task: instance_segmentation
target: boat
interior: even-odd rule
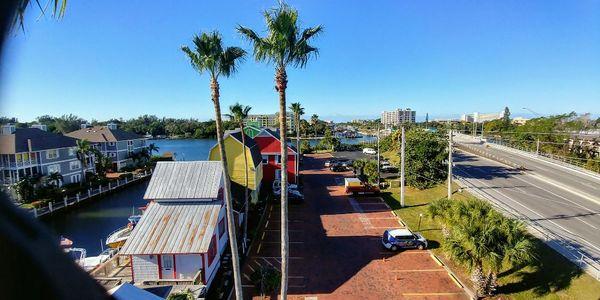
[[[73,243],[71,240],[63,236],[60,236],[60,244],[59,244],[61,248],[68,248],[72,247]]]
[[[117,253],[116,249],[107,248],[97,256],[87,257],[83,258],[82,262],[79,265],[83,267],[88,272],[93,270],[98,266],[103,263],[107,261],[111,258]]]
[[[139,221],[141,219],[141,215],[133,215],[128,218],[129,222],[126,226],[119,228],[108,235],[106,241],[106,245],[110,248],[119,248],[123,246],[133,230],[135,226]]]
[[[70,248],[65,248],[64,251],[75,263],[82,267],[83,267],[84,262],[86,257],[86,249],[82,248],[78,248],[72,247]]]

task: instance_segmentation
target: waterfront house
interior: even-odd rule
[[[112,159],[113,163],[113,167],[115,171],[119,171],[122,167],[133,164],[132,154],[140,152],[147,147],[147,138],[141,135],[119,129],[115,123],[110,123],[105,126],[89,126],[83,123],[81,129],[68,133],[65,135],[81,140],[87,140],[104,155]]]
[[[245,137],[245,148],[242,142],[242,137],[241,130],[228,131],[224,136],[224,141],[229,173],[231,181],[245,187],[245,171],[248,166],[248,187],[251,191],[251,199],[255,204],[258,200],[263,174],[263,166],[259,148],[253,139],[248,136]],[[220,161],[220,153],[218,144],[215,144],[210,150],[208,159],[211,161]],[[248,165],[245,166],[244,151],[246,154]]]
[[[278,132],[265,127],[258,135],[254,137],[254,140],[259,147],[263,165],[263,181],[266,183],[272,183],[277,178],[281,178],[281,149],[280,136]],[[296,183],[296,176],[299,170],[298,161],[298,152],[292,144],[288,142],[288,183]]]
[[[3,184],[13,184],[25,177],[45,176],[54,173],[60,173],[63,177],[63,181],[59,184],[66,184],[81,182],[82,165],[77,156],[76,139],[55,133],[47,132],[46,126],[42,125],[34,125],[33,128],[16,128],[14,124],[2,125],[0,136],[0,177]],[[88,171],[94,172],[94,165],[90,156],[88,163]]]
[[[130,257],[132,277],[136,285],[172,285],[177,284],[204,285],[208,288],[220,265],[220,258],[227,244],[228,239],[225,209],[222,192],[224,182],[221,162],[205,161],[183,161],[179,162],[158,162],[143,198],[151,202],[119,253]]]

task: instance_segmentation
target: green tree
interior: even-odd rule
[[[218,80],[220,76],[229,77],[236,71],[236,67],[246,54],[244,50],[238,47],[223,47],[221,35],[215,31],[211,33],[203,33],[199,36],[193,37],[194,51],[187,46],[183,46],[181,49],[188,57],[193,68],[200,74],[208,73],[210,80],[211,97],[214,107],[216,117],[215,122],[221,161],[223,167],[224,177],[224,193],[226,206],[228,229],[232,258],[232,266],[234,278],[235,293],[236,299],[243,299],[240,271],[239,257],[233,211],[230,178],[226,158],[225,147],[223,139],[223,125],[221,116],[220,101],[220,90]]]
[[[289,108],[291,109],[294,114],[294,117],[296,128],[294,129],[296,133],[296,149],[302,153],[303,153],[300,148],[300,117],[305,113],[303,108],[299,102],[296,102],[291,104]],[[296,182],[297,180],[298,172],[296,172]]]
[[[46,7],[50,6],[50,3],[52,3],[52,16],[57,19],[61,18],[65,15],[67,3],[67,0],[52,0],[47,2],[43,4],[38,0],[33,1],[29,0],[18,0],[16,6],[16,14],[15,14],[12,26],[15,28],[19,27],[24,31],[24,25],[25,15],[27,8],[31,5],[37,6],[44,15],[46,11]]]
[[[504,110],[502,120],[504,124],[505,127],[509,127],[511,122],[510,121],[510,111],[508,107],[505,107]]]
[[[150,154],[152,155],[153,152],[156,152],[158,155],[160,148],[154,143],[150,143],[147,148]]]
[[[405,163],[406,184],[421,189],[431,187],[445,180],[447,176],[447,167],[446,163],[447,153],[447,142],[440,134],[429,132],[415,128],[406,132]]]
[[[59,187],[63,181],[63,176],[58,172],[53,172],[46,176],[45,181],[49,184],[56,187]]]
[[[28,203],[32,200],[35,195],[35,185],[38,180],[33,177],[27,176],[21,179],[14,185],[15,193],[20,197],[21,202]]]
[[[244,120],[247,118],[251,108],[250,106],[245,106],[237,103],[229,107],[230,113],[226,115],[230,120],[240,126],[243,148],[244,146],[244,156],[245,174],[244,213],[245,211],[244,217],[243,240],[243,248],[244,252],[246,251],[247,235],[247,223],[248,219],[249,199],[249,170],[246,147],[246,137],[244,129]]]
[[[314,135],[317,136],[317,125],[319,122],[319,116],[317,114],[313,114],[311,117],[310,125],[313,127]]]
[[[86,174],[86,170],[88,166],[88,158],[91,153],[93,153],[92,150],[93,148],[88,140],[77,140],[76,142],[77,146],[77,150],[76,151],[77,157],[81,164],[81,169],[82,177],[80,183],[81,186],[83,186],[86,180],[85,176]]]
[[[371,184],[377,184],[379,176],[377,162],[373,160],[369,160],[365,162],[363,169],[363,170],[366,181]]]
[[[238,31],[253,44],[255,60],[262,62],[273,63],[275,67],[275,88],[279,95],[279,122],[281,138],[281,182],[282,186],[281,193],[281,226],[282,274],[281,295],[282,299],[287,299],[288,271],[288,228],[287,204],[287,138],[286,105],[286,90],[288,81],[286,69],[289,65],[296,67],[305,67],[310,58],[318,54],[318,49],[308,44],[314,37],[323,31],[322,27],[318,26],[301,30],[298,25],[298,12],[281,1],[279,7],[268,10],[263,13],[268,31],[266,37],[261,37],[252,30],[242,26],[238,26]]]

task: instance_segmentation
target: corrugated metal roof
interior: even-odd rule
[[[180,161],[178,162],[158,162],[145,193],[144,198],[150,200],[173,199],[217,199],[223,176],[223,169],[220,161]]]
[[[208,250],[218,219],[219,212],[222,205],[221,200],[211,202],[154,202],[150,204],[123,247],[119,253],[126,255],[140,254],[191,253],[204,253]]]

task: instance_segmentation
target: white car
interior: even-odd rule
[[[406,228],[401,228],[397,229],[389,229],[384,231],[382,238],[382,243],[385,248],[394,251],[401,249],[417,249],[422,250],[428,248],[428,243],[426,239],[419,233],[414,233]]]
[[[363,151],[364,155],[365,154],[373,155],[377,153],[375,149],[371,148],[364,148]]]

